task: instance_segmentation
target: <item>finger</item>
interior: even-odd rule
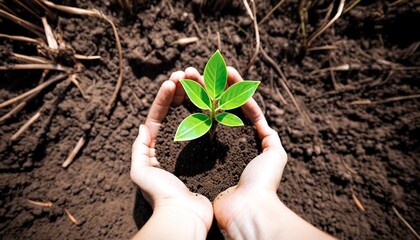
[[[150,162],[151,166],[156,167],[160,167],[160,163],[158,161],[156,157],[156,150],[155,148],[151,148],[150,151],[149,155],[150,157]]]
[[[198,83],[204,87],[204,83],[203,76],[199,73],[197,69],[192,67],[189,67],[185,69],[185,78],[188,79],[194,80],[198,82]]]
[[[242,174],[239,182],[238,187],[261,189],[266,189],[272,191],[276,191],[279,187],[282,176],[285,166],[287,162],[287,156],[283,148],[274,150],[276,149],[271,148],[258,156],[251,161],[246,167]]]
[[[230,66],[227,66],[228,77],[227,80],[228,85],[233,85],[233,84],[238,82],[243,81],[243,79],[239,73],[236,69]]]
[[[139,128],[139,134],[134,142],[132,147],[131,170],[131,176],[133,180],[138,177],[133,174],[137,172],[142,168],[146,166],[150,166],[150,152],[151,136],[148,127],[142,124]]]
[[[149,111],[146,121],[145,125],[149,128],[150,132],[151,139],[151,143],[150,147],[154,149],[154,143],[157,137],[160,125],[166,116],[173,99],[176,89],[176,84],[172,81],[168,80],[163,83]]]
[[[182,71],[177,71],[172,73],[169,79],[170,80],[175,83],[176,87],[176,90],[173,98],[172,105],[177,106],[181,104],[182,104],[186,94],[179,80],[186,78],[185,75],[186,74]]]
[[[251,98],[241,107],[243,112],[248,119],[249,120],[257,127],[257,131],[261,140],[263,140],[265,136],[269,135],[272,129],[269,127],[264,115],[261,109],[253,98]],[[235,68],[231,67],[227,67],[228,73],[228,84],[231,85],[235,83],[243,81],[243,79]]]
[[[151,146],[152,139],[150,130],[147,125],[140,125],[139,133],[133,145],[132,152],[132,157],[130,175],[133,182],[137,184],[148,201],[152,204],[159,198],[165,199],[182,195],[190,192],[183,183],[176,177],[172,174],[161,169],[153,167],[152,166],[158,163],[155,156],[151,156],[155,154],[153,149]]]

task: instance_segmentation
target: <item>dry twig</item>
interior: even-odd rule
[[[219,31],[216,32],[217,36],[217,44],[219,51],[222,51],[221,39]]]
[[[95,9],[90,10],[84,9],[55,4],[52,2],[46,0],[42,0],[43,3],[49,7],[71,14],[81,15],[95,17],[102,19],[108,22],[111,26],[115,37],[116,45],[118,51],[119,63],[119,75],[116,86],[113,93],[110,98],[105,108],[105,113],[109,113],[115,101],[123,83],[123,75],[124,77],[123,70],[124,70],[122,52],[120,40],[115,24],[106,16],[101,12]]]
[[[360,201],[355,194],[353,189],[351,186],[350,190],[351,190],[353,200],[359,209],[363,212],[365,212],[366,211],[364,207],[361,203]]]
[[[35,70],[39,69],[44,70],[55,70],[60,71],[69,72],[73,69],[60,65],[61,64],[10,64],[12,65],[4,66],[0,66],[0,70]]]
[[[4,9],[4,10],[8,11],[8,12],[13,14],[16,15],[16,13],[11,9],[5,5],[4,6],[3,2],[0,1],[0,8]]]
[[[76,59],[83,60],[97,60],[101,59],[101,56],[93,55],[95,56],[87,56],[79,54],[74,54],[74,56]]]
[[[0,118],[0,123],[1,123],[9,118],[14,115],[26,106],[26,101],[24,101],[20,103],[13,108],[7,113]]]
[[[44,39],[46,37],[42,34],[43,30],[41,28],[27,21],[16,16],[1,9],[0,10],[0,16],[1,16],[10,20],[13,22],[15,22],[31,32],[40,37]]]
[[[346,13],[356,6],[361,0],[354,0],[344,11],[343,13]]]
[[[3,34],[0,33],[0,37],[5,38],[12,39],[10,40],[23,41],[37,44],[41,44],[41,42],[35,39],[23,36],[19,36]]]
[[[82,136],[78,141],[76,145],[70,153],[66,160],[63,162],[62,166],[63,168],[67,168],[73,161],[75,157],[79,151],[83,146],[85,142],[85,138]]]
[[[12,56],[16,58],[17,59],[28,62],[32,63],[41,64],[52,64],[52,62],[47,59],[41,57],[35,56],[30,56],[16,53],[12,53]]]
[[[29,7],[22,3],[21,2],[20,0],[15,0],[16,3],[22,7],[27,11],[37,18],[39,19],[42,18]]]
[[[274,70],[270,69],[270,82],[272,93],[272,95],[277,94],[277,95],[279,99],[282,103],[282,104],[287,105],[288,103],[281,93],[280,92],[278,88],[277,84],[275,84],[273,78],[274,80],[273,75],[273,71]]]
[[[414,229],[403,217],[393,205],[392,209],[397,216],[407,227],[416,237],[416,238],[420,240],[420,236]]]
[[[30,126],[32,124],[40,117],[40,111],[38,111],[35,115],[30,118],[17,132],[11,136],[10,141],[12,142],[17,140]]]
[[[284,74],[280,68],[274,60],[269,56],[268,56],[266,52],[261,48],[261,52],[266,61],[271,65],[280,77],[279,80],[280,83],[285,90],[289,96],[291,98],[292,102],[306,123],[310,123],[311,121],[308,115],[304,113],[301,109],[294,96],[291,92],[286,82],[287,82],[287,80]]]
[[[44,202],[36,201],[28,199],[27,200],[28,202],[34,205],[44,207],[52,207],[53,203],[51,202]]]
[[[50,48],[55,50],[58,49],[58,44],[55,37],[51,27],[48,23],[46,17],[42,17],[42,21],[44,28],[45,33],[47,40],[48,45]]]
[[[64,211],[68,217],[75,225],[79,225],[79,223],[71,213],[65,208],[64,207]]]
[[[77,76],[77,74],[74,74],[70,75],[68,79],[78,88],[83,98],[88,99],[90,98],[85,94],[85,93],[79,82],[78,82],[76,78]]]
[[[350,70],[350,65],[348,64],[341,64],[343,65],[329,67],[327,68],[321,69],[317,69],[311,72],[310,75],[319,74],[330,71],[346,71]]]
[[[397,0],[393,2],[388,5],[390,7],[394,7],[398,5],[407,1],[408,0]]]
[[[171,43],[171,45],[185,45],[196,42],[200,39],[197,37],[187,37],[185,38],[181,38]]]
[[[67,75],[68,74],[60,74],[53,77],[34,88],[18,96],[8,100],[0,104],[0,108],[2,108],[10,105],[25,98],[37,93],[41,91],[50,85],[60,80],[64,79]]]
[[[53,12],[42,3],[45,0],[34,0],[33,2],[38,6],[42,8],[47,16],[48,16],[49,19],[51,19],[55,20],[56,18],[56,13]]]
[[[196,30],[197,34],[199,37],[199,38],[203,39],[204,37],[195,20],[193,19],[192,18],[192,23],[195,30]]]
[[[120,5],[124,10],[124,11],[129,12],[131,12],[131,7],[130,0],[118,0],[118,2]]]
[[[299,17],[301,22],[301,26],[300,26],[302,33],[303,36],[306,40],[306,23],[308,19],[308,9],[311,4],[311,1],[308,2],[307,0],[300,0],[299,7]]]
[[[254,63],[258,55],[260,48],[260,40],[258,24],[256,17],[256,7],[255,2],[254,0],[250,0],[252,5],[252,12],[251,10],[247,0],[243,0],[243,2],[246,8],[249,15],[253,21],[254,25],[254,27],[256,43],[255,51],[244,71],[247,71]]]
[[[259,25],[263,24],[274,12],[275,11],[286,1],[284,0],[280,0],[268,13],[264,16],[262,20],[259,21],[258,24]]]
[[[345,0],[340,0],[340,3],[338,7],[336,15],[326,24],[322,26],[309,37],[305,44],[308,48],[310,46],[313,40],[314,40],[321,34],[337,20],[341,15],[343,11]]]
[[[413,94],[415,95],[401,96],[388,98],[383,100],[373,101],[366,99],[356,100],[351,102],[350,105],[362,105],[379,104],[388,103],[392,102],[405,100],[412,99],[420,98],[420,94]]]
[[[333,45],[323,45],[325,46],[313,47],[306,49],[308,52],[314,51],[327,50],[333,50],[337,49],[337,46]]]

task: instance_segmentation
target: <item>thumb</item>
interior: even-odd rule
[[[131,171],[131,173],[132,179],[136,177],[135,174],[137,172],[142,168],[144,167],[151,166],[150,159],[150,154],[151,150],[150,146],[152,141],[149,128],[145,125],[141,124],[139,128],[139,134],[133,144],[132,148]]]
[[[276,191],[279,187],[283,172],[284,169],[287,162],[287,156],[279,153],[279,151],[267,150],[252,160],[247,166],[243,172],[240,179],[238,186],[239,187],[266,189],[272,191]]]

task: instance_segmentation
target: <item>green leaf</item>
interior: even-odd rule
[[[243,126],[244,124],[241,119],[237,116],[233,114],[225,112],[221,113],[216,116],[216,120],[220,123],[224,125],[232,127],[237,126]]]
[[[229,87],[222,95],[219,100],[217,110],[221,109],[226,110],[228,110],[236,108],[242,105],[247,102],[248,99],[251,98],[260,83],[260,81],[243,81],[234,84]]]
[[[212,56],[207,63],[204,70],[204,81],[205,87],[209,95],[212,100],[218,99],[223,92],[227,82],[227,70],[225,62],[218,49]]]
[[[206,92],[202,86],[198,83],[196,81],[186,79],[180,80],[180,81],[185,91],[189,98],[198,108],[206,110],[206,109],[210,110],[211,109],[210,100]]]
[[[209,116],[206,115],[201,113],[196,113],[189,116],[182,121],[177,130],[174,141],[186,141],[195,139],[200,137],[206,133],[211,128],[212,122],[212,121]]]

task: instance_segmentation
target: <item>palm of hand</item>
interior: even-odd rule
[[[170,205],[190,211],[201,218],[209,230],[213,216],[213,209],[209,200],[202,195],[191,193],[185,185],[174,175],[160,168],[155,168],[160,165],[156,158],[154,146],[160,126],[168,111],[170,105],[180,105],[186,97],[185,93],[180,85],[179,80],[185,78],[195,80],[203,84],[202,78],[196,69],[188,68],[183,72],[176,72],[172,74],[169,80],[163,83],[148,114],[145,125],[141,125],[139,134],[133,146],[131,178],[140,188],[143,195],[153,208]],[[277,133],[269,127],[261,110],[255,101],[251,98],[242,108],[245,115],[255,126],[262,142],[263,153],[250,162],[242,174],[238,185],[227,190],[216,198],[214,205],[214,213],[220,225],[225,228],[231,219],[248,206],[249,202],[252,198],[261,194],[270,196],[276,193],[287,158]],[[228,67],[228,85],[243,80],[236,70]]]

